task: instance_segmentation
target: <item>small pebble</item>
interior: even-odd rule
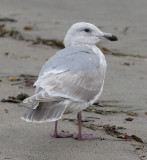
[[[4,55],[7,56],[10,54],[7,52],[5,52]]]
[[[133,118],[129,117],[124,120],[128,121],[133,121]]]
[[[123,65],[130,66],[130,63],[125,62],[124,64],[123,62]]]

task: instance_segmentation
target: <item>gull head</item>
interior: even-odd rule
[[[76,23],[71,26],[68,31],[65,37],[64,42],[65,47],[69,46],[78,45],[94,45],[98,42],[104,38],[109,40],[112,41],[116,41],[118,40],[117,37],[109,33],[105,33],[103,32],[94,25],[89,23],[83,22],[78,22],[80,23]]]

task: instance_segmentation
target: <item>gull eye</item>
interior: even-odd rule
[[[85,28],[84,30],[85,32],[89,32],[92,31],[88,28]]]

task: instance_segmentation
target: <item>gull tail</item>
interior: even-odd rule
[[[49,122],[59,120],[62,116],[64,112],[67,107],[67,104],[63,102],[65,101],[62,101],[58,102],[40,102],[38,106],[32,109],[31,109],[25,113],[23,117],[20,118],[23,120],[25,120],[29,122],[39,122],[37,123],[45,122]]]

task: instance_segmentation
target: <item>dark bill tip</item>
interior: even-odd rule
[[[111,41],[117,41],[119,39],[114,35],[110,35],[112,36],[107,35],[103,37],[105,37],[105,38]]]

